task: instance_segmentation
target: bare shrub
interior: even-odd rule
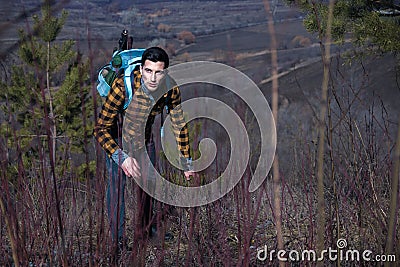
[[[228,51],[220,49],[217,49],[212,51],[212,56],[214,60],[219,62],[224,63],[232,64],[236,59],[236,53],[233,51]]]
[[[307,47],[311,45],[311,40],[308,38],[300,35],[297,35],[292,39],[291,44],[295,47]]]
[[[148,19],[145,19],[143,23],[145,27],[150,27],[150,26],[153,22],[152,23],[152,19],[146,18]]]
[[[157,26],[157,29],[159,32],[166,33],[170,32],[172,28],[172,26],[161,23]]]
[[[170,56],[175,56],[176,54],[176,48],[175,44],[171,43],[166,43],[165,47],[164,47],[167,52]]]
[[[167,16],[171,14],[171,11],[169,9],[165,8],[161,9],[163,10],[159,10],[153,13],[148,14],[147,17],[148,19],[152,19],[160,17]]]
[[[185,31],[187,30],[183,31],[182,31],[177,35],[178,39],[179,40],[183,41],[186,44],[190,44],[195,42],[195,37],[193,33],[189,31]]]
[[[180,61],[184,62],[188,62],[192,61],[192,59],[189,53],[188,52],[184,52],[184,53],[178,56],[177,59]]]

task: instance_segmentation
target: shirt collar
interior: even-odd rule
[[[155,102],[153,95],[151,93],[145,85],[144,81],[143,80],[142,78],[141,81],[141,88],[145,95],[149,97],[153,103],[154,102]]]

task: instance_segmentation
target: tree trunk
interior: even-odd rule
[[[50,42],[47,42],[47,56],[46,77],[46,83],[48,96],[49,102],[49,117],[51,125],[51,140],[52,150],[53,152],[51,156],[54,163],[55,163],[56,139],[57,131],[56,133],[56,129],[55,116],[54,115],[52,97],[50,85]]]

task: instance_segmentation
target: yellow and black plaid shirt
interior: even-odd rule
[[[122,132],[118,133],[118,125],[122,124],[121,115],[125,116],[122,135],[124,139],[124,144],[131,144],[136,149],[140,149],[144,147],[144,142],[142,140],[149,138],[149,132],[154,121],[154,117],[162,111],[165,105],[167,94],[162,96],[152,109],[152,99],[141,89],[141,74],[137,70],[133,84],[134,88],[134,95],[127,109],[123,109],[126,98],[124,80],[123,75],[116,78],[104,103],[100,112],[94,132],[95,138],[110,157],[115,152],[121,148],[118,141]],[[188,132],[181,107],[181,97],[179,88],[174,86],[170,95],[170,115],[173,129],[179,149],[185,158],[190,158],[189,147],[189,139]],[[131,152],[131,147],[126,149]],[[145,137],[141,136],[146,133]]]

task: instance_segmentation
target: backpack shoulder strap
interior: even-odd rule
[[[171,87],[171,80],[170,76],[167,75],[166,78],[166,85],[168,89],[167,95],[165,99],[165,103],[166,113],[169,114],[172,107],[171,99],[173,91],[173,87]]]

